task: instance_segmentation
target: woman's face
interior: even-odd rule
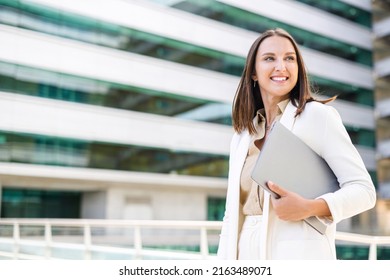
[[[255,73],[252,77],[253,79],[258,81],[263,99],[271,97],[275,97],[281,100],[285,99],[297,83],[298,73],[298,66],[296,53],[292,44],[287,38],[276,36],[265,38],[260,45],[256,56]]]

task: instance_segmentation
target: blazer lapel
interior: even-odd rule
[[[268,234],[269,234],[270,212],[270,196],[268,192],[264,192],[263,218],[261,225],[261,231],[260,240],[261,248],[260,255],[260,259],[264,260],[269,258],[269,253],[274,248],[269,248],[269,238]],[[289,129],[293,130],[294,125],[295,121],[295,114],[296,108],[290,101],[287,106],[282,115],[280,122],[282,124]]]
[[[251,135],[246,131],[244,131],[242,136],[240,140],[239,145],[237,149],[237,154],[236,152],[237,157],[236,158],[238,166],[238,169],[241,170],[247,155],[250,142],[251,138]]]
[[[291,130],[293,130],[296,118],[295,117],[295,113],[297,108],[291,103],[291,100],[287,105],[287,106],[281,117],[280,122],[281,123],[287,128]]]

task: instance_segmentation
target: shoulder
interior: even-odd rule
[[[317,132],[320,134],[324,133],[329,127],[339,127],[343,126],[343,122],[340,115],[334,107],[330,104],[325,104],[313,101],[306,104],[305,108],[301,114],[297,117],[296,126],[301,127],[304,131],[311,131],[311,133]],[[301,132],[306,133],[308,132]]]
[[[297,135],[316,152],[321,155],[323,154],[324,145],[328,144],[325,140],[327,135],[337,135],[344,130],[341,118],[334,107],[329,104],[323,104],[319,102],[314,101],[306,104],[304,111],[297,117],[294,128],[295,134]]]
[[[237,146],[237,145],[240,141],[240,140],[243,136],[244,135],[248,134],[248,132],[249,131],[245,130],[244,131],[239,133],[235,131],[233,134],[232,138],[231,139],[231,147]]]
[[[331,103],[324,104],[316,101],[312,101],[312,102],[307,103],[305,108],[304,111],[304,112],[306,111],[310,113],[321,114],[329,114],[329,112],[335,111],[335,109],[331,104]]]
[[[230,150],[231,152],[235,150],[239,147],[240,143],[244,142],[246,142],[241,140],[246,139],[247,139],[251,137],[248,130],[245,130],[239,133],[235,132],[232,137],[230,144]]]
[[[308,119],[327,122],[329,119],[334,120],[341,120],[341,118],[337,110],[330,104],[324,104],[319,102],[313,101],[308,103],[307,103],[304,110],[301,115],[303,119]]]

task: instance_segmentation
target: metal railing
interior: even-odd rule
[[[0,257],[11,259],[65,259],[69,257],[55,256],[54,250],[76,251],[80,254],[72,259],[94,259],[92,254],[118,254],[121,258],[142,259],[216,259],[215,253],[209,253],[209,245],[217,245],[218,235],[223,223],[218,221],[186,221],[138,220],[56,219],[0,219]],[[390,236],[373,236],[342,232],[336,232],[336,240],[354,244],[369,246],[369,260],[377,260],[377,246],[390,246]],[[167,250],[159,248],[152,248],[144,245],[145,240],[149,239],[149,243],[158,239],[162,242],[174,243],[186,239],[183,232],[180,239],[177,234],[172,234],[172,230],[192,231],[193,236],[195,232],[196,239],[192,238],[190,244],[195,245],[200,249],[196,251]],[[92,233],[96,228],[103,229],[100,235],[105,241],[116,240],[115,244],[101,244],[92,241],[97,236]],[[157,230],[168,230],[170,234],[161,239],[159,235],[149,234]],[[57,235],[52,232],[57,231],[66,232],[68,230],[67,234]],[[148,235],[141,232],[146,230],[151,230]],[[69,229],[77,230],[76,234],[72,233]],[[30,250],[26,252],[26,248],[30,248]]]

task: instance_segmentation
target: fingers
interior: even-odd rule
[[[271,190],[276,193],[281,197],[286,195],[286,190],[272,182],[273,181],[269,181],[268,180],[267,185],[270,189]]]

